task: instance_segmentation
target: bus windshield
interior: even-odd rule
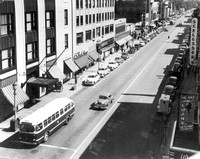
[[[28,123],[22,123],[20,126],[20,131],[25,132],[34,132],[35,130],[34,126]]]

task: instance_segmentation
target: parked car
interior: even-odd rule
[[[110,103],[112,103],[114,101],[114,97],[109,93],[104,93],[100,95],[99,96],[94,106],[96,108],[102,109],[106,109]]]
[[[136,48],[135,47],[131,47],[129,51],[128,49],[128,53],[130,54],[133,54],[136,50]]]
[[[109,75],[110,70],[107,65],[101,65],[98,70],[98,75],[99,73],[100,77],[105,77],[108,73]]]
[[[142,40],[140,40],[140,44],[138,44],[142,47],[145,46],[145,42]]]
[[[118,67],[118,63],[117,62],[113,60],[114,61],[109,61],[108,66],[108,67],[111,71],[117,68]]]
[[[92,72],[94,73],[89,74],[87,78],[83,81],[83,85],[93,85],[99,81],[100,79],[100,75],[96,72]]]
[[[128,52],[123,52],[121,56],[122,58],[122,59],[126,60],[130,57],[129,56]]]
[[[119,65],[123,63],[124,60],[119,56],[120,57],[115,57],[115,60]]]
[[[176,76],[170,76],[167,81],[166,84],[167,85],[171,85],[175,87],[176,89],[178,85],[178,80]]]
[[[176,91],[175,92],[175,87],[171,85],[165,85],[164,89],[163,94],[170,95],[170,99],[173,101],[175,99],[175,95]]]

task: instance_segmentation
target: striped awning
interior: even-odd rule
[[[16,91],[15,102],[15,106],[19,105],[20,104],[24,103],[29,100],[29,98],[27,94],[23,91],[21,87],[17,84],[16,87]],[[3,94],[10,103],[14,106],[14,90],[12,85],[8,85],[10,86],[7,86],[1,89],[1,90]]]
[[[73,62],[71,58],[69,59],[64,61],[65,64],[69,67],[72,72],[75,72],[79,70],[79,67]]]
[[[95,62],[99,57],[99,52],[98,54],[96,50],[95,50],[91,52],[90,51],[89,55]]]
[[[58,68],[59,67],[55,65],[51,67],[49,71],[50,75],[54,78],[59,78],[57,79],[62,80],[66,78],[65,74]]]

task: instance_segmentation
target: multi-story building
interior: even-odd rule
[[[114,20],[115,16],[114,11],[114,0],[77,0],[72,2],[75,7],[73,7],[73,22],[72,26],[73,30],[73,40],[72,38],[73,43],[72,47],[73,51],[73,57],[74,61],[79,67],[79,72],[80,72],[92,64],[90,58],[94,61],[106,58],[110,53],[114,52]],[[96,51],[96,46],[97,42],[101,52],[100,56]]]
[[[17,108],[20,109],[25,105],[29,104],[28,100],[31,99],[39,98],[53,90],[58,81],[64,82],[71,78],[86,67],[97,60],[98,57],[105,58],[109,53],[114,51],[114,0],[40,0],[5,0],[0,3],[0,113],[0,122],[14,113],[13,109],[13,105],[17,105]],[[99,55],[96,51],[96,46],[97,40],[103,54]],[[16,95],[12,94],[13,90],[12,84],[17,83]],[[13,104],[15,96],[16,102]]]

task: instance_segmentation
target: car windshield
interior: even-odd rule
[[[115,62],[109,62],[109,64],[115,64]]]
[[[95,75],[89,75],[88,78],[95,78]]]
[[[173,89],[167,88],[165,89],[165,93],[173,93]]]
[[[20,126],[20,131],[23,132],[34,132],[35,131],[35,127],[29,123],[21,123]]]
[[[106,70],[106,68],[99,68],[99,70]]]
[[[101,95],[100,94],[99,99],[107,99],[107,96],[103,95]]]

